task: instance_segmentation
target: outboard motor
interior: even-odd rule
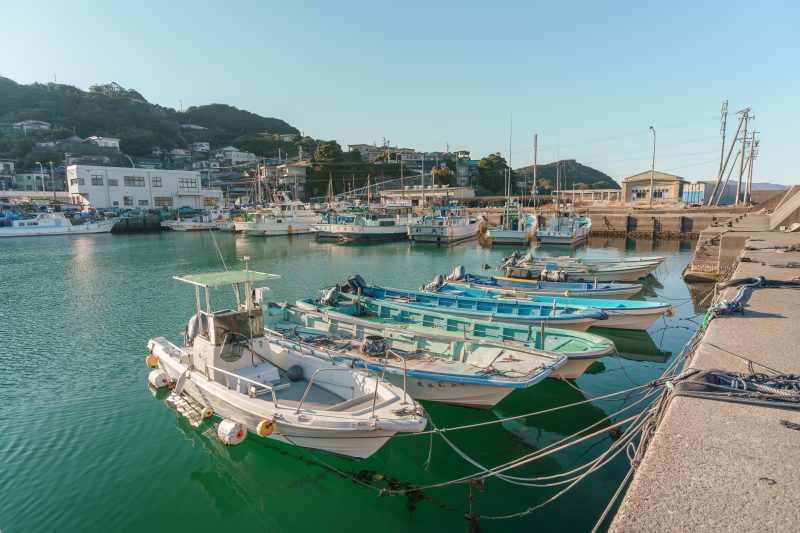
[[[423,286],[422,290],[426,292],[437,292],[441,287],[444,283],[445,279],[441,274],[437,274],[434,278],[430,284]]]
[[[465,267],[462,265],[458,265],[453,271],[450,275],[446,277],[446,281],[456,281],[464,278],[466,274]]]
[[[341,291],[337,285],[328,290],[325,294],[319,301],[321,304],[329,306],[335,306],[337,302],[339,295]]]
[[[366,335],[361,345],[361,349],[364,354],[376,358],[383,357],[387,354],[388,345],[387,341],[384,337],[376,335]]]
[[[366,282],[364,280],[360,275],[356,274],[348,279],[347,285],[351,290],[352,292],[357,294],[363,291],[367,286]]]

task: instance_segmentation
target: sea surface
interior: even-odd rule
[[[544,507],[518,518],[468,520],[465,515],[498,516],[514,514],[544,502],[565,487],[524,487],[489,478],[481,487],[462,483],[409,496],[380,496],[380,488],[445,482],[477,471],[437,436],[397,436],[367,461],[351,461],[250,436],[241,446],[226,447],[217,442],[214,426],[193,427],[147,385],[146,340],[163,335],[177,342],[194,308],[194,290],[171,277],[191,273],[241,267],[240,257],[250,255],[253,269],[282,275],[271,284],[273,299],[288,300],[317,295],[319,290],[359,272],[367,281],[414,289],[461,264],[470,272],[497,265],[510,248],[483,249],[474,241],[450,247],[404,243],[349,245],[315,242],[312,237],[254,238],[225,233],[162,233],[155,234],[46,237],[0,240],[0,529],[2,533],[124,531],[445,531],[579,531],[591,529],[627,471],[624,454]],[[692,294],[679,275],[691,257],[694,242],[594,238],[579,249],[539,248],[539,255],[668,255],[668,259],[644,284],[647,298],[673,302],[677,316],[658,320],[648,333],[619,335],[601,332],[616,341],[621,355],[600,359],[573,385],[550,379],[532,388],[516,391],[493,409],[484,411],[428,403],[424,405],[438,427],[453,427],[533,412],[625,389],[658,377],[698,326],[701,293]],[[601,401],[450,434],[451,441],[483,466],[493,466],[530,453],[617,412],[620,401]],[[613,440],[607,434],[511,471],[518,477],[549,476],[574,469],[604,451]],[[229,308],[228,294],[218,290],[214,300]]]

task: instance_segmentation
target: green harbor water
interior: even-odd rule
[[[4,533],[55,531],[358,531],[364,527],[377,531],[510,530],[585,531],[591,529],[627,471],[624,453],[550,504],[523,517],[506,520],[483,518],[471,525],[464,515],[497,516],[517,513],[546,500],[564,487],[524,487],[489,478],[482,489],[461,485],[429,490],[411,497],[379,497],[379,488],[444,482],[476,471],[437,436],[398,436],[367,461],[351,461],[250,436],[241,446],[225,447],[216,440],[214,426],[193,427],[147,385],[146,340],[161,334],[177,342],[194,308],[194,292],[171,276],[221,269],[220,258],[210,233],[162,233],[156,234],[7,239],[0,242],[0,322],[3,342],[0,381],[0,530]],[[646,297],[676,304],[676,317],[659,319],[648,333],[618,335],[602,330],[618,344],[622,357],[607,357],[594,364],[574,385],[549,379],[533,388],[516,391],[492,410],[481,411],[428,403],[424,405],[438,427],[452,427],[537,411],[632,387],[657,377],[694,331],[701,295],[692,294],[679,275],[691,257],[694,242],[613,239],[593,239],[573,255],[664,254],[669,258],[646,282]],[[353,274],[384,285],[415,288],[462,263],[472,273],[485,264],[496,266],[510,248],[484,249],[473,241],[452,247],[414,246],[406,242],[366,246],[319,243],[308,237],[260,239],[217,233],[215,239],[229,268],[243,255],[251,256],[253,269],[283,275],[270,284],[276,300],[304,298]],[[484,466],[493,466],[530,453],[602,419],[620,409],[620,401],[601,401],[547,414],[450,434],[451,441]],[[574,469],[605,450],[612,441],[607,435],[515,469],[511,474],[522,477],[549,476]],[[563,248],[542,248],[541,255],[568,254]],[[350,475],[370,485],[366,487],[351,480]]]

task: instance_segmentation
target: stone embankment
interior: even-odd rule
[[[672,394],[610,527],[613,532],[660,531],[796,531],[800,520],[800,421],[800,412],[795,404],[785,403],[777,407],[760,402],[745,403]],[[796,286],[766,286],[751,289],[745,298],[743,312],[720,316],[710,322],[685,366],[699,371],[719,369],[731,373],[800,374],[800,290]],[[769,212],[747,215],[704,231],[692,266],[713,265],[716,277],[751,278],[762,276],[771,282],[800,281],[800,232],[788,233],[780,230],[800,220],[800,190],[794,190]],[[739,289],[730,286],[716,300],[732,300]],[[714,245],[701,246],[705,242],[717,241]]]

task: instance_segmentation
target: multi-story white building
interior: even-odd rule
[[[170,154],[173,159],[191,159],[191,151],[188,149],[179,148],[175,148],[170,150]]]
[[[109,208],[151,209],[190,207],[196,209],[201,209],[221,205],[223,200],[221,190],[203,188],[199,172],[193,171],[94,166],[84,165],[72,165],[67,168],[67,176],[69,196],[72,202],[94,208],[104,209]]]
[[[220,161],[223,161],[231,165],[236,165],[254,162],[259,158],[255,154],[242,151],[235,147],[231,146],[227,146],[214,152],[214,158]]]
[[[51,181],[50,174],[38,172],[30,172],[26,173],[17,173],[14,179],[14,186],[16,190],[33,191],[42,191],[48,189],[52,189],[52,186],[49,182]],[[45,181],[49,183],[45,186]]]

